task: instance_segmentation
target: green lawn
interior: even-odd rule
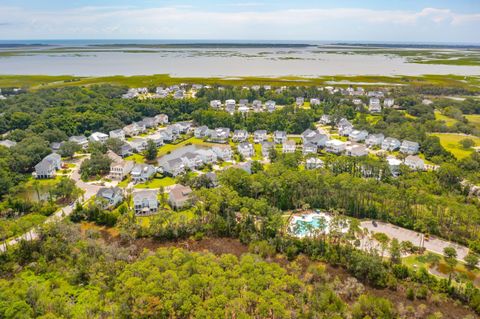
[[[480,145],[480,138],[474,136],[451,133],[446,134],[434,133],[433,136],[439,137],[441,145],[446,149],[451,152],[457,159],[461,159],[466,157],[470,155],[475,150],[471,149],[466,149],[462,148],[459,142],[466,138],[472,139],[475,143],[475,147]]]
[[[125,158],[125,160],[134,161],[136,163],[144,163],[145,161],[144,155],[136,153]]]
[[[143,183],[135,185],[135,188],[141,188],[154,189],[173,185],[176,183],[174,178],[168,177],[165,177],[161,178],[155,178],[145,183]]]
[[[435,119],[440,121],[444,121],[447,126],[453,126],[456,122],[457,124],[457,120],[453,118],[443,115],[440,111],[436,111],[434,112],[435,116]]]
[[[480,115],[476,114],[473,114],[469,115],[465,115],[465,118],[471,123],[478,129],[480,129]]]
[[[157,156],[159,157],[164,155],[177,149],[187,145],[188,144],[200,145],[207,146],[212,146],[217,144],[205,142],[201,139],[193,137],[191,137],[177,144],[166,144],[162,146],[159,148]]]

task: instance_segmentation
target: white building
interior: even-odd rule
[[[333,139],[328,141],[327,140],[325,150],[328,152],[332,153],[339,154],[345,151],[346,147],[345,143],[341,141],[336,139]]]

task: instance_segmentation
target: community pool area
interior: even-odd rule
[[[333,219],[332,215],[328,213],[319,211],[314,211],[314,212],[298,215],[293,216],[290,221],[289,226],[289,232],[293,235],[297,237],[304,237],[314,235],[315,233],[324,234],[329,234],[331,225]],[[348,230],[348,221],[345,221],[339,225],[339,229],[342,233],[346,233]]]

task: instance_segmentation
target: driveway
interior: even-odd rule
[[[83,203],[89,200],[93,196],[97,193],[97,192],[102,186],[95,185],[88,183],[82,181],[79,172],[80,164],[88,157],[84,157],[78,161],[71,175],[71,179],[75,181],[77,187],[85,192],[84,193],[83,196],[70,205],[65,206],[59,209],[54,213],[46,219],[44,223],[50,223],[55,221],[60,220],[72,213],[74,207],[77,202]],[[32,240],[37,238],[38,235],[35,228],[23,234],[4,243],[0,244],[0,251],[5,251],[7,248],[7,246],[15,245],[22,240]]]

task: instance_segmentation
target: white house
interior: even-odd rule
[[[353,142],[359,142],[363,141],[367,138],[368,134],[369,133],[365,130],[353,130],[349,135],[349,140]]]
[[[254,132],[254,136],[253,139],[254,143],[260,143],[267,139],[267,131],[265,130],[258,130]]]
[[[337,126],[339,135],[344,136],[348,136],[353,130],[353,126],[347,119],[343,118],[338,121]]]
[[[254,152],[254,148],[252,144],[248,142],[242,142],[244,143],[240,143],[237,148],[238,148],[238,152],[245,158],[249,158],[253,156],[254,156],[255,150]]]
[[[176,158],[169,160],[162,164],[161,163],[161,168],[162,166],[164,172],[174,177],[184,173],[187,167],[184,162],[181,158]]]
[[[98,190],[96,195],[95,198],[95,203],[104,209],[105,209],[117,206],[123,199],[123,192],[121,188],[117,187],[103,187]]]
[[[309,154],[313,154],[317,153],[318,149],[317,145],[313,143],[308,142],[303,144],[303,147],[302,151],[304,155]]]
[[[228,128],[217,128],[213,130],[210,130],[209,133],[209,137],[212,142],[221,143],[226,143],[230,135],[230,129]]]
[[[158,212],[158,207],[157,190],[142,189],[144,190],[135,190],[133,193],[133,201],[135,214],[140,215],[149,215]]]
[[[211,101],[210,102],[210,107],[214,108],[215,109],[220,109],[222,105],[221,101],[219,100],[213,100]]]
[[[397,176],[399,172],[400,166],[402,163],[400,160],[392,156],[388,156],[390,157],[387,157],[387,162],[389,166],[391,172],[393,176]]]
[[[394,151],[400,148],[401,143],[400,142],[398,139],[390,137],[388,137],[383,140],[381,148],[384,150],[389,151]]]
[[[400,152],[407,154],[414,155],[412,154],[417,154],[419,150],[419,145],[417,142],[407,141],[409,140],[404,140],[401,145],[400,148]]]
[[[118,130],[113,130],[109,132],[109,137],[112,138],[118,139],[124,141],[125,141],[125,134],[123,130],[121,129],[116,129]]]
[[[155,175],[156,171],[155,167],[151,165],[145,164],[136,164],[133,168],[131,172],[132,181],[136,183],[143,182],[145,182],[152,178]]]
[[[323,115],[322,115],[319,121],[320,124],[325,125],[331,124],[331,119],[330,115],[325,114]]]
[[[328,136],[325,134],[320,133],[318,130],[314,130],[308,129],[303,132],[301,136],[302,138],[302,142],[305,144],[311,143],[316,145],[318,147],[324,147],[327,140],[328,140]]]
[[[363,104],[363,101],[362,100],[358,98],[354,98],[353,100],[352,98],[352,102],[355,106],[359,106]]]
[[[134,151],[138,152],[142,152],[146,149],[147,145],[147,140],[144,138],[135,138],[127,142],[132,148]]]
[[[52,153],[43,158],[42,161],[35,165],[35,171],[33,175],[38,179],[51,178],[55,177],[56,171],[62,167],[62,163],[61,156],[56,153]]]
[[[283,144],[287,139],[287,135],[285,131],[275,131],[273,137],[274,143],[279,144]]]
[[[333,139],[328,141],[327,140],[325,150],[328,152],[332,153],[339,154],[345,151],[346,147],[345,143],[341,141],[336,139]]]
[[[386,108],[390,108],[394,106],[394,98],[385,98],[384,101],[383,106]]]
[[[250,111],[248,110],[250,110],[248,106],[244,105],[240,105],[242,106],[239,106],[238,111],[241,113],[246,113]]]
[[[231,147],[228,145],[222,146],[224,145],[220,146],[214,146],[212,149],[212,150],[216,155],[216,156],[224,161],[231,161],[233,153]]]
[[[381,133],[377,134],[369,134],[365,140],[365,144],[368,146],[366,147],[381,146],[382,144],[384,139],[384,135]]]
[[[276,109],[276,102],[271,100],[270,100],[266,102],[265,101],[265,106],[268,112],[274,112]]]
[[[370,98],[369,103],[369,112],[374,113],[379,113],[381,112],[381,108],[380,99],[378,98]]]
[[[84,136],[71,136],[68,140],[77,144],[84,149],[86,149],[88,146],[88,139]]]
[[[113,151],[109,150],[107,152],[107,156],[111,159],[112,163],[110,164],[110,168],[109,177],[114,180],[118,180],[120,181],[124,179],[131,171],[134,165],[134,161],[127,161],[125,160],[120,156],[116,154]]]
[[[7,140],[9,139],[0,141],[0,145],[5,147],[10,148],[16,145],[17,143],[15,141]]]
[[[230,113],[234,113],[235,111],[236,105],[236,101],[232,99],[229,99],[225,101],[225,110]]]
[[[201,127],[196,127],[194,131],[194,136],[197,138],[203,138],[208,136],[209,130],[207,126],[199,126]]]
[[[168,124],[169,121],[168,116],[169,115],[163,114],[159,114],[155,116],[154,117],[155,121],[157,126],[160,125]]]
[[[263,106],[261,101],[259,100],[254,100],[252,103],[252,108],[254,112],[261,112],[263,110]]]
[[[248,132],[245,130],[235,130],[233,134],[232,140],[235,142],[243,142],[247,140],[248,138]]]
[[[320,99],[316,98],[311,98],[310,101],[310,105],[312,106],[316,105],[320,105]]]
[[[305,101],[303,97],[297,97],[295,102],[297,106],[303,106]]]
[[[321,159],[314,157],[310,157],[306,159],[305,164],[305,168],[310,170],[311,169],[317,169],[323,167],[324,163]]]
[[[262,141],[264,142],[261,142],[261,148],[263,157],[267,158],[269,156],[270,150],[274,148],[274,146],[273,142],[266,141]]]
[[[364,156],[368,155],[368,151],[365,145],[361,144],[354,144],[346,146],[346,155],[349,156],[357,157]]]
[[[90,142],[95,142],[104,143],[109,137],[110,136],[101,132],[93,132],[89,137]]]
[[[283,142],[282,147],[282,152],[285,153],[291,153],[295,152],[296,148],[296,142],[293,140],[287,140]]]
[[[404,163],[406,165],[412,169],[415,170],[423,170],[425,169],[425,165],[424,160],[417,156],[413,155],[410,155],[405,158]]]
[[[158,147],[164,145],[163,135],[159,132],[155,132],[155,133],[150,134],[145,137],[145,138],[147,141],[150,140]]]
[[[141,130],[141,128],[136,124],[138,123],[133,123],[128,125],[123,128],[124,134],[131,137],[140,134]]]

